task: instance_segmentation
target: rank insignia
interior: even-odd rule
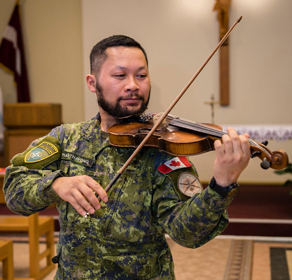
[[[57,147],[53,144],[49,142],[45,141],[44,141],[27,152],[25,156],[24,161],[26,163],[34,163],[45,160],[46,159],[52,156],[57,153],[58,153],[58,151]]]

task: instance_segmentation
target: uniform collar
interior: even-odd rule
[[[92,141],[100,136],[101,136],[100,116],[99,114],[99,112],[95,117],[90,120],[86,122],[85,121],[81,131],[80,136],[89,141]]]

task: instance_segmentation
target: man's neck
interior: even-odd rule
[[[108,128],[117,123],[116,118],[108,114],[101,109],[100,110],[100,115],[101,123],[101,127],[102,131],[107,132]]]

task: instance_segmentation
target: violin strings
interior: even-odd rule
[[[209,134],[213,136],[221,138],[226,132],[221,131],[204,125],[203,124],[195,123],[179,119],[173,119],[169,124],[178,127],[180,127],[205,134]]]
[[[189,121],[183,120],[177,118],[173,118],[169,124],[178,127],[180,127],[191,130],[195,130],[196,132],[200,132],[204,134],[209,134],[209,135],[221,138],[224,135],[228,133],[223,131],[198,123],[194,123]],[[271,159],[271,156],[269,152],[263,147],[251,139],[248,139],[250,145],[256,147],[265,154],[269,156]]]

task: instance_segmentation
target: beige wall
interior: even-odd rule
[[[129,0],[88,0],[84,1],[72,0],[22,0],[24,34],[33,102],[55,102],[63,104],[63,122],[74,122],[90,118],[96,114],[96,97],[86,88],[84,76],[89,72],[88,55],[93,45],[106,36],[123,33],[134,37],[144,46],[149,56],[152,85],[152,99],[149,110],[153,112],[164,111],[185,85],[214,48],[218,41],[218,24],[213,7],[215,0],[149,0],[145,1]],[[230,106],[226,107],[215,106],[215,122],[219,124],[291,124],[292,84],[292,34],[290,30],[292,23],[291,11],[292,7],[292,0],[233,0],[230,15],[230,26],[241,14],[243,18],[230,36],[230,52],[231,62],[230,87],[231,91]],[[172,113],[185,118],[202,122],[211,122],[210,108],[205,103],[213,93],[217,100],[219,86],[218,55],[216,54],[181,100]],[[253,159],[240,180],[246,182],[280,182],[288,178],[275,175],[272,170],[265,171],[260,168],[258,159]],[[214,153],[192,157],[202,179],[208,181],[212,173]],[[13,102],[15,91],[12,82],[12,77],[0,70],[0,83],[6,102]],[[0,34],[2,34],[12,11],[14,4],[12,0],[0,0]],[[282,147],[292,159],[292,141],[282,142],[271,141],[269,145],[272,151]]]
[[[25,48],[32,102],[40,102],[61,103],[63,107],[63,122],[76,122],[84,119],[82,52],[81,8],[81,2],[78,0],[22,0],[22,22]],[[0,69],[0,84],[4,97],[5,103],[16,102],[16,91],[12,81],[13,77]],[[10,0],[0,0],[0,34],[3,34],[5,28],[8,22],[14,7],[14,1]]]
[[[84,75],[89,71],[88,54],[95,43],[104,37],[116,34],[124,34],[134,37],[144,46],[148,54],[150,62],[150,71],[152,82],[152,99],[149,110],[153,112],[164,111],[206,59],[215,47],[218,41],[218,22],[215,14],[212,10],[215,0],[149,0],[145,1],[129,0],[125,1],[113,0],[87,0],[82,2]],[[292,124],[291,106],[292,102],[292,81],[291,77],[292,69],[292,35],[291,31],[292,21],[291,13],[292,9],[292,0],[243,0],[233,0],[230,12],[230,27],[239,16],[243,16],[242,20],[233,31],[230,38],[230,92],[230,106],[226,107],[215,106],[215,122],[221,124]],[[172,112],[176,115],[199,122],[211,122],[211,108],[205,104],[213,94],[218,101],[219,89],[218,53],[209,63]],[[286,177],[275,175],[272,170],[263,170],[259,167],[260,161],[254,158],[240,179],[246,182],[275,182],[284,181]],[[191,157],[198,169],[201,179],[208,181],[212,175],[212,167],[214,159],[214,153]],[[86,118],[92,117],[96,112],[95,96],[87,90],[84,83],[85,99],[85,110]],[[292,159],[292,141],[282,142],[271,141],[269,146],[272,151],[281,148],[287,151]]]

